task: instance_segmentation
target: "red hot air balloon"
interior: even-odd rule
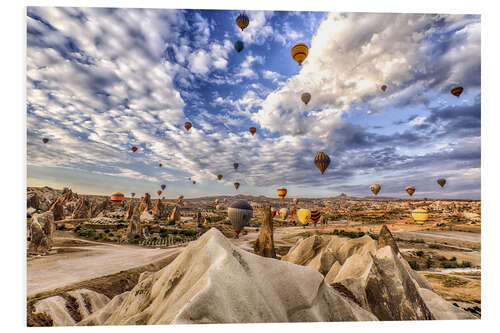
[[[452,88],[450,92],[452,93],[450,94],[452,94],[458,98],[460,96],[464,89],[462,86],[456,86]]]
[[[131,152],[135,152],[139,149],[135,146],[132,146],[131,150],[133,151]]]
[[[110,199],[111,201],[114,205],[118,205],[122,203],[124,198],[124,196],[123,194],[119,192],[114,192],[116,193],[111,194]]]
[[[191,182],[194,184],[196,184],[196,181],[194,180]]]
[[[162,192],[163,191],[159,190],[157,192],[158,196],[160,196]]]
[[[255,127],[251,127],[250,126],[249,131],[252,135],[253,137],[254,135],[255,134],[257,129]]]
[[[415,191],[415,187],[411,186],[409,186],[405,188],[406,191],[411,197]]]
[[[189,131],[191,129],[192,125],[192,123],[188,121],[189,122],[185,122],[184,125],[185,129]]]
[[[240,183],[236,182],[234,184],[235,189],[238,189],[240,185]]]
[[[236,21],[237,26],[243,31],[249,24],[249,19],[247,15],[242,13],[237,16]]]

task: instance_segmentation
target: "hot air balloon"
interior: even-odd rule
[[[293,203],[295,206],[298,202],[298,199],[296,198],[293,199]]]
[[[240,183],[236,182],[234,184],[235,189],[238,189],[240,185]]]
[[[277,195],[283,200],[285,197],[287,193],[287,189],[285,187],[281,187],[277,189]]]
[[[160,186],[163,191],[166,187],[166,185],[165,184],[161,184],[161,186]]]
[[[379,192],[381,188],[382,187],[378,184],[371,184],[373,185],[369,185],[371,186],[369,187],[371,191],[372,191],[374,195],[377,195]]]
[[[157,192],[158,196],[160,196],[162,192],[163,191],[159,190]]]
[[[446,180],[443,178],[439,178],[438,180],[437,178],[437,183],[442,187],[444,187],[445,183],[446,185]]]
[[[311,98],[311,94],[306,92],[301,95],[301,100],[307,105]]]
[[[135,193],[133,191],[131,194],[132,199],[133,198],[135,197]]]
[[[277,210],[273,207],[271,207],[271,216],[274,217],[276,216],[277,212]]]
[[[291,55],[294,60],[298,62],[299,65],[303,64],[302,63],[306,58],[308,54],[308,46],[303,43],[297,43],[292,47],[291,51]]]
[[[159,163],[158,166],[161,167],[162,167],[162,163]]]
[[[309,223],[311,216],[311,211],[307,209],[300,209],[298,210],[297,211],[297,216],[298,220],[304,227]]]
[[[192,126],[192,123],[188,121],[184,123],[184,125],[185,129],[189,131]]]
[[[183,200],[184,196],[180,194],[179,194],[177,198],[177,199],[179,202]]]
[[[139,149],[135,146],[134,146],[131,148],[132,152],[135,152]]]
[[[253,216],[253,210],[252,206],[245,201],[240,200],[233,203],[228,208],[228,217],[237,235],[238,238],[240,232],[245,227],[243,226],[248,225],[250,220]]]
[[[217,199],[215,199],[215,204],[218,204],[219,202],[219,200]]]
[[[223,176],[222,174],[218,174],[217,176],[218,180],[220,180],[224,177]]]
[[[293,207],[291,208],[290,209],[290,214],[291,216],[295,215],[296,211],[297,210]]]
[[[415,191],[415,187],[411,186],[409,186],[405,188],[406,191],[411,197]]]
[[[238,169],[239,165],[239,163],[234,163],[233,166],[235,170]]]
[[[282,219],[285,220],[288,216],[288,209],[286,208],[281,208],[279,212]]]
[[[215,207],[216,210],[220,210],[222,207],[223,206],[217,205]]]
[[[310,215],[311,220],[314,225],[315,228],[316,226],[316,225],[319,220],[321,216],[321,215],[320,211],[316,210],[311,210]]]
[[[244,48],[244,44],[241,40],[237,40],[234,44],[235,51],[236,50],[239,54]]]
[[[323,152],[317,152],[314,159],[314,162],[316,166],[321,172],[321,174],[324,174],[324,172],[328,167],[330,163],[330,159],[328,155]]]
[[[410,213],[417,224],[424,224],[424,223],[428,218],[428,213],[426,209],[421,208],[417,208]]]
[[[45,144],[49,142],[49,139],[47,138],[43,138],[42,141],[44,144]]]
[[[450,92],[452,93],[450,94],[452,94],[458,98],[460,96],[464,89],[462,86],[456,86],[452,88]]]
[[[249,24],[249,19],[247,15],[245,14],[239,14],[236,19],[236,23],[239,28],[243,31]]]
[[[254,135],[255,134],[257,129],[255,127],[251,127],[250,126],[249,131],[252,135],[253,137]]]
[[[382,85],[381,88],[382,91],[385,92],[387,88],[387,86],[386,85]]]
[[[118,205],[122,203],[124,198],[124,196],[123,194],[119,192],[114,192],[116,193],[111,194],[110,199],[111,201],[114,205]]]
[[[193,179],[192,184],[196,184],[196,181],[194,180]]]
[[[188,180],[191,181],[191,177],[189,177]]]

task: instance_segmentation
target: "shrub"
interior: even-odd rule
[[[426,242],[422,239],[412,239],[407,241],[410,243],[424,243]]]
[[[453,262],[441,262],[440,264],[442,268],[456,268],[458,267],[457,263]]]
[[[168,235],[168,233],[164,230],[163,229],[160,233],[160,237],[162,238],[166,238]]]
[[[424,252],[420,250],[416,252],[416,254],[418,257],[422,257],[424,254]]]
[[[468,268],[473,266],[472,265],[471,262],[467,261],[462,261],[461,265],[460,266],[460,267],[464,268]]]
[[[441,247],[440,245],[436,244],[429,244],[428,247],[434,249],[440,249]]]
[[[431,268],[433,265],[434,263],[429,257],[426,261],[426,268]]]
[[[110,229],[105,229],[104,232],[105,233],[107,234],[110,233]]]
[[[455,256],[450,259],[452,261],[456,261],[457,259]]]
[[[418,263],[415,261],[410,261],[408,262],[410,266],[413,270],[418,270],[420,268]]]

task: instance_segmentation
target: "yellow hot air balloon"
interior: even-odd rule
[[[426,209],[421,208],[417,208],[410,213],[417,224],[424,224],[424,223],[428,218],[428,213]]]
[[[377,195],[381,188],[382,187],[378,184],[373,184],[369,186],[370,190],[375,194],[373,195]]]
[[[277,195],[283,200],[285,197],[287,193],[287,189],[285,187],[281,187],[277,189]]]
[[[311,211],[307,209],[300,209],[296,212],[298,220],[301,224],[305,226],[306,225],[310,222],[311,218]]]
[[[308,46],[303,43],[297,43],[292,47],[291,51],[291,55],[294,60],[298,62],[299,65],[303,64],[302,63],[306,58],[308,54]]]
[[[314,159],[314,162],[317,168],[320,170],[321,174],[324,174],[324,172],[328,167],[330,163],[330,159],[328,155],[323,152],[317,152]]]

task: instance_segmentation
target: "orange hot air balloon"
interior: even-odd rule
[[[283,200],[285,197],[287,193],[287,189],[285,187],[281,187],[277,189],[277,195]]]
[[[460,96],[464,89],[462,86],[456,86],[452,88],[450,92],[452,93],[450,94],[452,94],[458,98]]]
[[[235,189],[238,189],[240,185],[240,183],[236,182],[234,184]]]
[[[118,205],[122,203],[124,198],[124,194],[123,194],[119,192],[114,192],[116,193],[111,194],[110,198],[111,202],[115,205]]]
[[[439,178],[438,180],[437,178],[437,183],[442,187],[444,187],[445,183],[446,185],[446,180],[443,178]]]
[[[257,129],[255,127],[251,127],[250,126],[249,131],[252,135],[253,136],[256,132]]]
[[[184,125],[185,129],[189,131],[191,129],[192,125],[192,123],[188,121],[184,123]]]
[[[236,19],[236,23],[239,28],[243,31],[247,26],[248,28],[249,23],[249,19],[247,15],[245,14],[239,14]]]
[[[133,151],[131,152],[135,152],[139,149],[135,146],[132,146],[131,150]]]
[[[220,180],[224,177],[223,176],[222,174],[218,174],[217,176],[218,180]]]
[[[316,166],[321,172],[321,174],[324,174],[324,172],[328,167],[330,163],[330,159],[328,155],[323,152],[317,152],[314,159],[314,162]]]
[[[299,65],[303,64],[302,63],[306,58],[308,54],[308,46],[303,43],[297,43],[292,47],[291,51],[291,55],[294,60],[298,62]]]
[[[406,191],[411,197],[415,191],[415,187],[413,186],[409,186],[405,188]]]

